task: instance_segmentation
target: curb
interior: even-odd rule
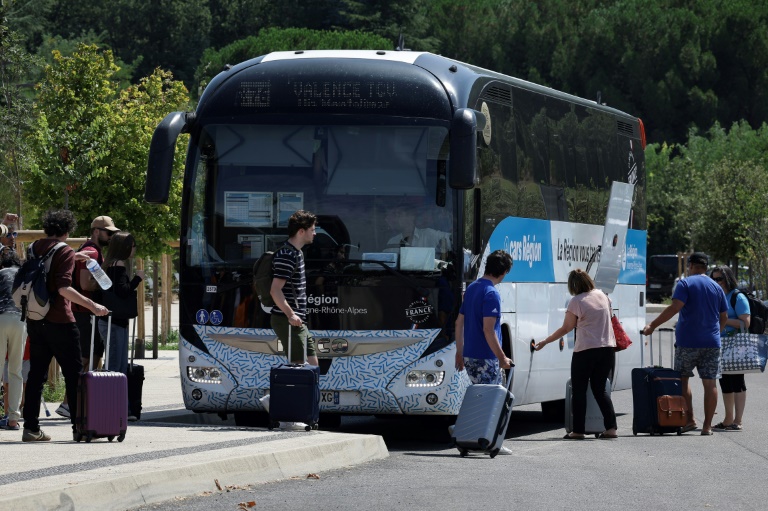
[[[382,437],[371,435],[330,435],[339,437],[323,441],[322,434],[296,436],[263,444],[264,451],[247,456],[227,457],[201,463],[186,463],[182,459],[180,464],[159,470],[150,470],[95,482],[72,484],[61,488],[15,497],[0,499],[0,509],[22,509],[30,511],[76,510],[81,511],[123,511],[130,508],[169,500],[178,497],[197,495],[205,491],[216,492],[227,487],[257,484],[346,467],[388,457],[388,451]]]

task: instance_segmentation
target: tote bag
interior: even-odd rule
[[[615,351],[621,351],[627,349],[632,343],[628,335],[623,328],[618,318],[614,315],[612,315],[611,322],[614,334],[616,340],[616,344]]]
[[[722,338],[722,351],[721,355],[722,371],[723,374],[738,374],[764,372],[768,355],[768,335],[744,333],[742,331],[731,336]]]

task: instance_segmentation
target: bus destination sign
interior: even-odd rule
[[[278,93],[281,99],[290,101],[294,107],[312,109],[366,109],[370,110],[383,109],[390,107],[392,101],[397,95],[397,87],[395,81],[308,81],[298,80],[288,82],[288,91],[283,89]],[[238,106],[254,108],[270,108],[275,106],[271,81],[259,81],[245,80],[240,83],[237,98]],[[285,94],[290,90],[290,97]]]

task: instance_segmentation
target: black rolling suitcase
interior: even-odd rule
[[[633,434],[643,433],[656,434],[673,433],[682,434],[682,429],[687,421],[686,407],[682,393],[682,382],[681,373],[672,369],[662,367],[661,342],[661,337],[663,333],[673,334],[673,330],[668,328],[657,329],[659,333],[659,365],[646,367],[634,368],[631,373],[633,402]],[[651,364],[653,362],[653,340],[651,336],[650,345]],[[643,363],[643,349],[641,353],[641,366]],[[674,345],[672,336],[669,341]]]
[[[295,422],[307,424],[306,430],[318,429],[320,411],[319,407],[320,399],[319,378],[320,374],[319,367],[306,364],[307,357],[306,344],[304,342],[304,364],[291,364],[291,327],[289,323],[287,353],[288,363],[270,369],[269,429],[271,430],[278,427],[280,422]]]
[[[134,363],[136,335],[136,319],[134,319],[133,328],[133,339],[131,349],[131,358],[129,363],[127,377],[128,391],[129,421],[132,416],[137,420],[141,419],[142,401],[142,397],[143,383],[145,378],[144,373],[144,366]]]

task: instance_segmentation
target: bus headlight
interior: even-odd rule
[[[440,385],[443,381],[445,373],[444,371],[431,371],[416,370],[412,371],[409,371],[406,376],[406,387],[435,387]]]
[[[197,383],[218,384],[222,383],[220,370],[214,367],[201,367],[187,366],[187,372],[188,378],[192,381]]]

